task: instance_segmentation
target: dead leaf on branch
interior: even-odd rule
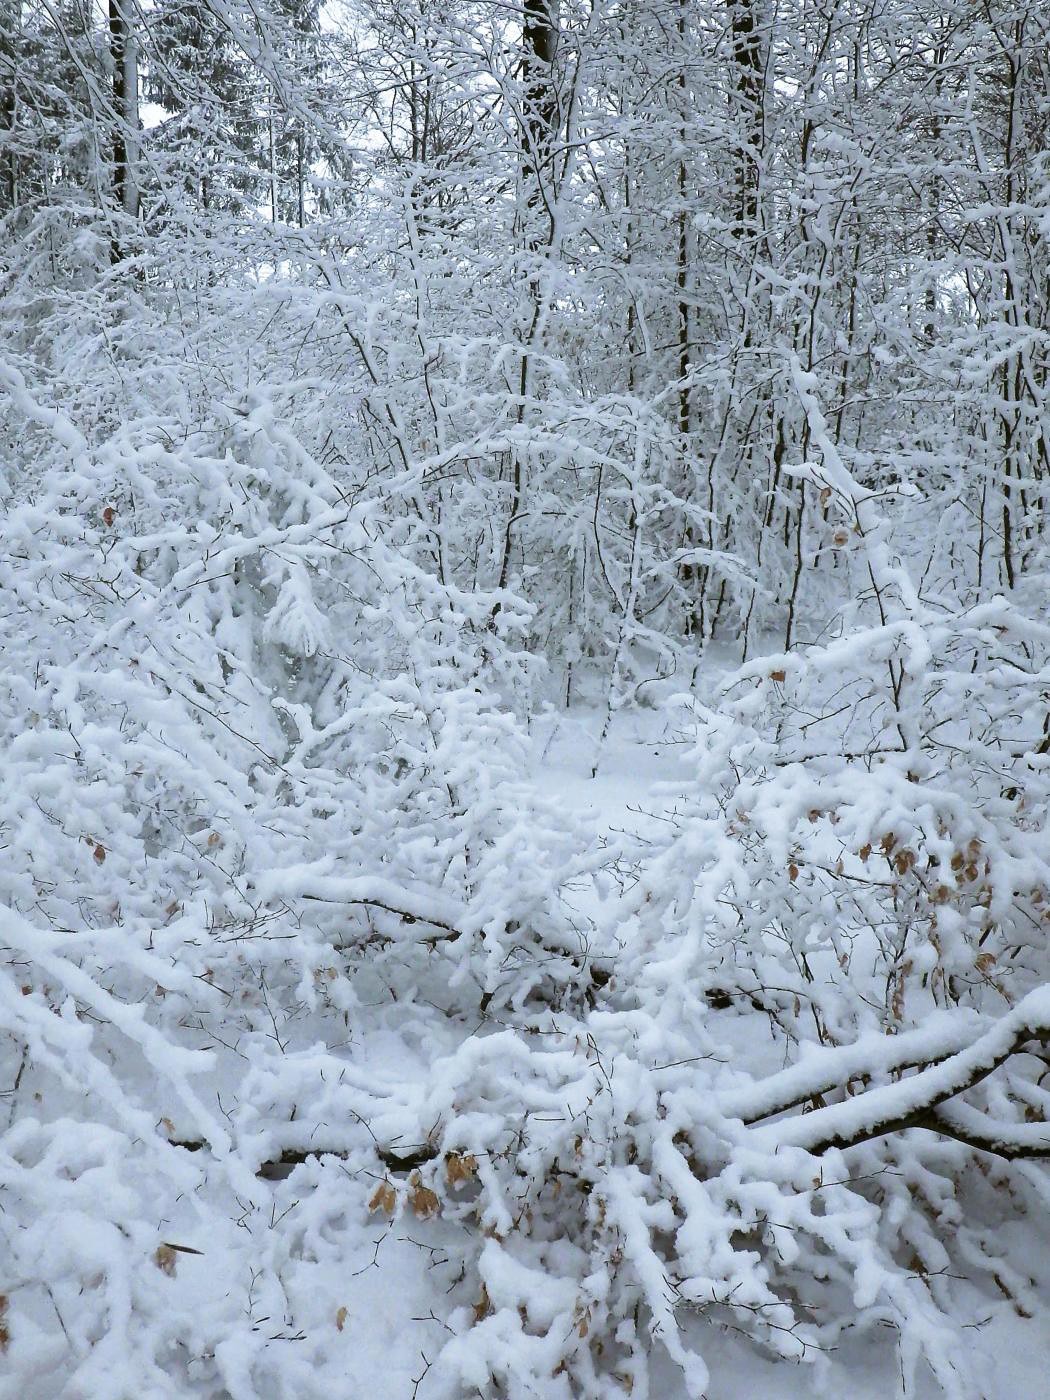
[[[472,1155],[463,1155],[456,1153],[449,1153],[446,1159],[445,1165],[446,1179],[449,1186],[454,1189],[462,1184],[472,1181],[477,1176],[477,1159]]]
[[[473,1308],[473,1324],[478,1324],[492,1313],[493,1309],[486,1285],[483,1282],[479,1297]]]
[[[392,1216],[396,1208],[397,1196],[395,1188],[391,1182],[384,1180],[377,1187],[369,1202],[369,1211],[373,1213],[378,1211]]]
[[[153,1262],[160,1271],[170,1277],[175,1277],[176,1273],[177,1257],[176,1251],[168,1244],[161,1244],[154,1253]]]
[[[589,1308],[581,1304],[577,1304],[574,1314],[574,1323],[578,1336],[582,1339],[586,1338],[589,1332],[590,1316],[590,1312]]]
[[[410,1193],[408,1199],[410,1207],[415,1215],[422,1220],[428,1219],[440,1213],[440,1202],[438,1196],[431,1190],[424,1185],[418,1172],[414,1172],[409,1180]]]

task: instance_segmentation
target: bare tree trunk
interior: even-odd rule
[[[556,10],[557,0],[523,0],[523,51],[522,66],[523,88],[523,172],[525,177],[527,205],[531,208],[541,200],[543,176],[550,160],[552,143],[558,126],[558,105],[553,73],[558,34]]]
[[[18,171],[17,158],[13,144],[17,120],[20,35],[21,25],[21,0],[15,0],[11,7],[10,31],[0,33],[0,112],[0,137],[3,141],[2,182],[2,207],[7,210],[15,209],[18,203]]]
[[[118,264],[124,256],[119,230],[122,216],[136,217],[138,212],[138,192],[135,174],[135,160],[138,142],[138,88],[137,45],[132,18],[132,0],[109,0],[109,31],[112,68],[113,121],[112,132],[113,200],[117,217],[117,230],[111,240],[111,261]]]
[[[558,34],[556,11],[557,0],[523,0],[523,129],[521,134],[524,184],[527,210],[533,209],[542,197],[544,170],[550,160],[552,144],[559,124],[559,113],[553,73]],[[503,535],[498,582],[501,590],[508,585],[515,524],[522,507],[525,483],[521,453],[515,447],[510,454],[511,496]],[[531,363],[530,349],[541,322],[541,301],[538,285],[534,283],[530,287],[531,321],[519,367],[517,420],[520,424],[524,418]],[[549,228],[546,239],[536,238],[526,216],[526,246],[534,252],[544,244],[553,245],[556,227],[552,210],[553,200],[548,200]]]
[[[759,210],[759,164],[764,132],[764,53],[755,13],[755,0],[727,0],[731,26],[734,97],[739,116],[739,143],[736,174],[736,210],[735,233],[740,237],[754,236]]]

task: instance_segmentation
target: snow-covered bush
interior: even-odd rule
[[[514,640],[527,615],[511,596],[444,587],[413,559],[412,526],[368,476],[334,478],[310,448],[333,430],[316,384],[282,381],[232,358],[202,381],[197,356],[224,353],[214,326],[241,303],[213,303],[194,341],[181,336],[162,292],[86,312],[111,352],[93,361],[67,326],[61,347],[34,306],[20,350],[1,366],[10,472],[0,573],[0,687],[3,1082],[12,1098],[2,1142],[5,1333],[15,1376],[53,1372],[56,1394],[107,1395],[113,1361],[160,1393],[182,1393],[165,1357],[169,1346],[207,1356],[234,1391],[221,1359],[229,1308],[193,1343],[159,1320],[175,1256],[155,1222],[191,1200],[197,1233],[221,1230],[231,1196],[263,1208],[254,1169],[268,1154],[267,1059],[304,1046],[346,1037],[351,1014],[382,987],[404,1016],[479,1015],[578,998],[588,948],[552,894],[578,863],[579,840],[525,791],[526,746],[514,712],[528,668]],[[233,1246],[232,1277],[248,1265]]]
[[[1049,629],[1004,599],[962,610],[947,599],[921,599],[891,552],[876,498],[850,478],[826,442],[822,466],[805,468],[834,511],[828,529],[854,557],[859,602],[835,639],[796,653],[764,657],[726,678],[712,707],[685,702],[695,728],[695,780],[676,805],[664,839],[619,852],[625,894],[608,902],[612,977],[587,1017],[532,1023],[535,1039],[507,1030],[469,1043],[433,1067],[427,1104],[436,1159],[426,1182],[441,1194],[443,1161],[470,1160],[476,1190],[447,1211],[482,1233],[470,1300],[450,1321],[458,1333],[438,1363],[450,1394],[655,1395],[661,1354],[682,1367],[688,1395],[705,1392],[704,1322],[731,1328],[785,1358],[822,1364],[846,1337],[890,1326],[899,1335],[902,1385],[909,1391],[924,1363],[948,1395],[975,1397],[952,1276],[982,1272],[1025,1313],[1034,1305],[1028,1281],[1005,1262],[996,1237],[1004,1209],[1039,1221],[1050,1198],[1038,1158],[1050,1154],[1044,1047],[1050,1032],[1044,928],[1050,880],[1045,723]]]
[[[1046,6],[834,5],[387,2],[112,0],[108,7],[29,0],[0,9],[0,1400],[373,1395],[522,1400],[709,1393],[719,1329],[828,1375],[857,1338],[896,1335],[903,1390],[926,1368],[949,1395],[984,1397],[959,1332],[983,1289],[1035,1310],[1018,1220],[1036,1241],[1046,1214],[1050,707],[1047,522]],[[685,692],[670,715],[692,770],[624,835],[537,796],[528,726],[544,701],[587,702],[603,687],[599,754],[626,706]],[[713,686],[729,650],[750,662]]]

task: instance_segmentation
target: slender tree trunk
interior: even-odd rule
[[[12,0],[11,11],[10,36],[4,34],[0,40],[0,119],[0,137],[3,141],[2,180],[2,207],[6,210],[14,209],[18,203],[18,165],[13,143],[17,122],[20,32],[21,26],[21,0]]]
[[[558,105],[553,73],[558,34],[556,8],[557,0],[524,0],[522,52],[523,110],[522,151],[527,204],[530,209],[540,202],[544,179],[550,167],[552,145],[558,124]]]
[[[537,204],[543,192],[543,181],[559,122],[558,102],[552,73],[558,38],[556,10],[557,0],[523,0],[522,68],[523,88],[522,172],[526,195],[526,246],[535,253],[544,243],[553,244],[556,230],[551,201],[547,201],[551,221],[546,240],[536,238],[527,215]],[[511,495],[500,550],[499,589],[508,586],[515,526],[524,500],[524,468],[520,451],[515,447],[510,454]],[[524,422],[531,364],[530,350],[541,322],[541,293],[537,282],[530,282],[531,316],[519,367],[517,421]]]
[[[132,16],[132,0],[109,0],[109,32],[112,75],[113,124],[112,129],[113,201],[117,217],[117,230],[111,240],[111,261],[116,264],[122,260],[124,253],[119,230],[124,216],[135,218],[138,212],[138,193],[135,168],[138,140],[138,84],[137,45]]]
[[[738,237],[753,238],[758,224],[760,159],[764,133],[764,55],[756,13],[756,0],[727,0],[732,38],[734,104],[737,108],[738,146],[736,161],[736,193],[735,232]]]

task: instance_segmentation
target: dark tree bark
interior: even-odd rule
[[[736,165],[736,196],[735,231],[738,236],[753,233],[758,222],[759,162],[763,138],[764,62],[763,46],[756,17],[757,0],[727,0],[732,40],[733,92],[731,100],[737,111],[739,144]]]
[[[2,184],[2,207],[7,211],[18,205],[18,175],[17,158],[13,143],[17,121],[20,32],[20,4],[4,5],[0,25],[0,144],[0,180]]]
[[[138,128],[138,92],[137,47],[131,13],[131,0],[109,0],[109,32],[112,69],[112,93],[113,115],[112,133],[113,199],[117,221],[111,241],[111,262],[116,263],[122,260],[124,252],[119,231],[123,216],[136,217],[138,210],[138,192],[135,177],[134,161]]]
[[[558,33],[556,11],[557,0],[523,0],[523,55],[522,64],[524,121],[523,140],[525,171],[529,189],[529,203],[534,203],[558,124],[558,105],[553,73]]]

